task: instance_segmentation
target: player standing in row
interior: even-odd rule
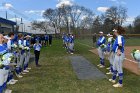
[[[123,87],[123,67],[122,67],[125,56],[125,52],[124,54],[125,50],[124,52],[125,48],[124,50],[125,44],[125,40],[123,36],[121,35],[125,33],[125,32],[124,28],[123,28],[119,26],[117,28],[112,31],[114,31],[114,35],[117,37],[114,42],[113,46],[113,50],[112,48],[114,54],[113,69],[114,70],[112,79],[109,79],[110,82],[115,83],[116,83],[116,78],[117,72],[119,76],[119,80],[118,83],[113,85],[113,87]]]
[[[32,68],[28,68],[28,65],[30,57],[30,40],[31,36],[27,35],[26,34],[24,42],[22,43],[24,43],[24,47],[28,48],[26,49],[26,53],[24,63],[24,68],[23,72],[28,73],[30,71],[27,71],[31,69]]]
[[[97,41],[98,51],[98,52],[100,59],[100,64],[96,66],[100,66],[98,67],[103,68],[105,67],[105,61],[104,63],[105,59],[105,52],[104,54],[105,50],[103,49],[106,49],[101,47],[104,46],[106,42],[106,38],[103,36],[104,34],[101,30],[99,33],[100,36]]]

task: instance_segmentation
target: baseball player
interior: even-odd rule
[[[112,52],[113,50],[114,56],[113,68],[114,72],[113,70],[113,75],[112,79],[109,79],[110,82],[115,83],[116,83],[116,76],[118,72],[119,78],[119,79],[118,83],[113,85],[113,87],[123,87],[123,81],[122,83],[123,79],[123,70],[122,65],[125,57],[124,50],[125,40],[123,36],[122,35],[125,31],[122,27],[118,26],[117,28],[113,30],[114,32],[114,36],[115,34],[117,38],[116,38],[114,42]]]
[[[112,74],[113,74],[113,65],[114,57],[114,53],[112,52],[112,48],[114,41],[113,35],[109,34],[106,36],[108,36],[108,40],[107,49],[108,55],[109,57],[108,58],[110,63],[110,67],[106,69],[110,70],[108,71],[110,72],[106,73],[107,75]]]
[[[104,61],[105,57],[104,51],[101,47],[104,43],[105,45],[106,39],[103,35],[103,32],[101,30],[99,33],[100,36],[98,40],[97,39],[98,52],[100,59],[100,64],[96,66],[100,66],[98,67],[103,68],[105,67],[105,65]]]
[[[32,68],[28,68],[28,65],[30,57],[30,48],[29,50],[25,50],[27,51],[26,54],[24,62],[24,68],[23,72],[28,73],[29,71],[28,70]],[[32,36],[27,35],[26,34],[25,39],[23,43],[24,43],[24,47],[25,47],[29,48],[30,46],[30,41],[29,41],[31,37]]]

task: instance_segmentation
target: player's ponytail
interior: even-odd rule
[[[114,29],[116,29],[118,34],[120,35],[125,34],[125,29],[123,27],[119,26]]]

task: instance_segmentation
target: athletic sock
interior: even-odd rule
[[[122,84],[123,80],[123,73],[119,73],[119,84]]]

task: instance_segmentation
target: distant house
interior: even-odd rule
[[[11,21],[0,17],[0,33],[5,33],[14,32],[14,29],[16,25],[16,22]]]

